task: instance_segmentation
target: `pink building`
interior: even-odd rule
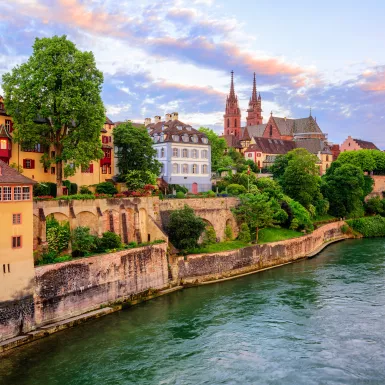
[[[342,143],[340,148],[340,152],[351,151],[366,149],[375,150],[379,150],[372,142],[364,141],[359,139],[355,139],[350,136],[348,136],[348,138]]]

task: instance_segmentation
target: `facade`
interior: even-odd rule
[[[205,134],[178,120],[178,113],[167,114],[163,122],[160,116],[155,116],[155,122],[152,124],[150,119],[146,117],[145,125],[154,142],[154,147],[157,152],[157,158],[162,164],[161,176],[166,183],[171,184],[178,184],[183,186],[193,193],[203,192],[211,190],[211,147]]]
[[[0,285],[0,302],[15,300],[21,300],[33,294],[34,269],[33,246],[33,209],[32,190],[34,181],[22,175],[8,165],[2,160],[0,160],[0,220],[2,224],[2,234],[0,238],[0,272],[1,276]]]
[[[341,145],[340,150],[341,152],[350,151],[354,151],[363,149],[378,150],[379,150],[376,145],[371,142],[365,141],[359,139],[355,139],[350,136],[348,136],[348,137]]]
[[[23,175],[38,182],[56,182],[56,168],[54,165],[49,168],[44,168],[40,161],[45,149],[39,144],[32,148],[27,148],[19,143],[15,142],[12,137],[13,127],[12,117],[7,114],[5,110],[3,98],[0,95],[0,160],[21,170]],[[75,175],[67,178],[70,181],[79,185],[90,185],[100,183],[112,178],[114,174],[113,156],[113,147],[112,130],[115,124],[107,117],[100,136],[104,153],[103,159],[91,162],[89,168],[84,170],[78,170]],[[47,151],[50,156],[55,156],[54,150]]]

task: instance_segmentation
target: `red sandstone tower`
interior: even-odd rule
[[[230,93],[226,101],[226,108],[224,118],[224,135],[234,135],[239,140],[241,136],[241,113],[238,104],[238,100],[235,94],[234,89],[234,81],[233,77],[234,73],[232,70],[231,75],[231,82]]]
[[[256,79],[256,75],[254,72],[253,86],[252,97],[251,97],[249,102],[248,115],[246,119],[247,123],[247,126],[252,126],[262,124],[263,117],[262,119],[261,97],[259,93],[258,99],[257,96]]]

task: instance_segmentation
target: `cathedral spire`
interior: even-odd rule
[[[254,71],[253,85],[252,100],[254,102],[258,101],[257,100],[257,96],[256,79],[256,75]]]
[[[231,71],[231,82],[230,93],[229,98],[231,99],[235,99],[234,82],[234,71]]]

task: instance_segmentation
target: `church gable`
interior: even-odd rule
[[[267,138],[277,139],[281,139],[282,136],[277,124],[276,123],[273,116],[270,116],[269,120],[267,123],[264,131],[262,137]]]

